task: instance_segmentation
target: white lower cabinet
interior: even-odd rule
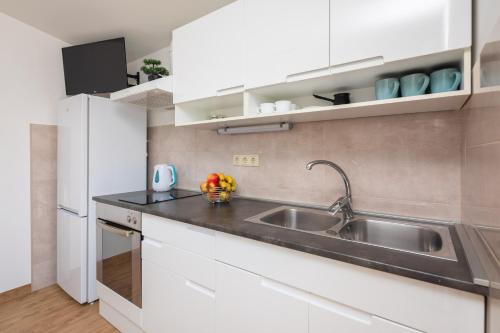
[[[158,332],[161,333],[198,333],[202,332],[211,333],[215,332],[214,320],[215,302],[215,295],[213,291],[180,276],[156,264],[143,260],[143,324],[145,332],[154,333]]]
[[[308,333],[308,303],[294,295],[292,291],[284,291],[277,288],[266,286],[266,280],[259,276],[221,263],[217,263],[216,274],[216,288],[217,292],[216,303],[216,332],[221,333],[277,333],[281,332],[292,333]]]
[[[485,332],[485,302],[482,296],[352,265],[248,239],[191,226],[180,222],[154,217],[143,214],[144,239],[142,244],[143,282],[143,327],[146,332],[187,333],[412,333],[420,332],[437,333],[465,332],[470,333]]]
[[[222,263],[217,263],[217,272],[216,287],[217,292],[216,307],[216,333],[258,333],[333,333],[337,332],[346,333],[412,333],[420,332],[406,327],[309,293]]]

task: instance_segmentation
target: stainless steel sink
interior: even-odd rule
[[[282,206],[277,208],[267,211],[246,220],[250,222],[265,224],[339,239],[346,241],[362,243],[383,248],[456,261],[457,259],[450,233],[450,224],[430,221],[363,214],[357,214],[347,222],[343,222],[341,217],[322,210],[287,206]]]
[[[433,252],[440,251],[443,247],[443,240],[439,233],[428,228],[410,225],[363,219],[350,222],[340,229],[339,234],[340,238],[361,242],[416,252]]]
[[[326,212],[320,210],[303,208],[287,207],[278,207],[278,208],[259,214],[247,220],[249,221],[263,223],[290,229],[315,232],[325,231],[330,229],[341,221],[341,219]]]

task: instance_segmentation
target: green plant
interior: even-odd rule
[[[152,59],[144,59],[143,61],[145,65],[141,67],[141,70],[147,75],[154,75],[167,76],[169,75],[169,71],[164,67],[158,66],[162,64],[160,60]]]

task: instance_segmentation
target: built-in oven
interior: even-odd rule
[[[140,212],[105,204],[97,203],[96,211],[97,215],[96,223],[97,227],[97,280],[102,284],[115,292],[138,307],[142,309],[141,272],[141,243],[142,237],[141,230],[142,224]]]

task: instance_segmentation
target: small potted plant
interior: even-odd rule
[[[144,74],[148,75],[148,80],[151,81],[160,78],[164,76],[168,76],[169,72],[165,67],[161,67],[161,62],[160,60],[152,59],[145,59],[143,60],[144,64],[145,65],[141,67],[141,69],[144,73]]]

